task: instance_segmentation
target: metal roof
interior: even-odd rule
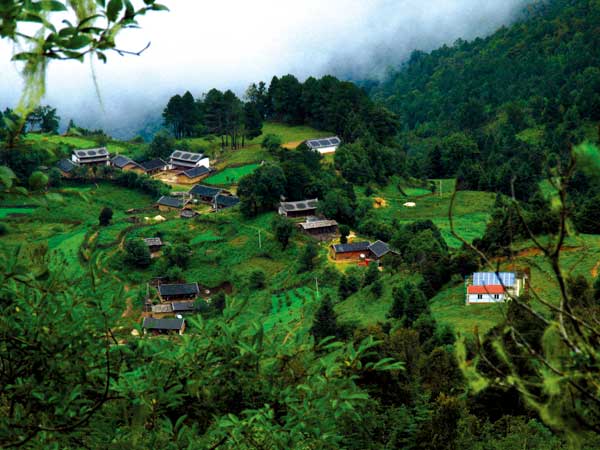
[[[488,295],[499,294],[505,294],[505,288],[501,285],[488,285],[480,286],[476,285],[472,285],[467,287],[468,294]]]
[[[340,145],[341,141],[339,137],[335,136],[331,136],[333,137],[315,139],[307,140],[306,145],[311,149],[317,149],[329,147],[336,146]]]
[[[388,244],[380,240],[378,240],[369,246],[369,250],[378,258],[379,258],[386,255],[386,254],[390,252],[390,248]]]
[[[317,221],[310,221],[301,223],[300,226],[305,230],[324,228],[336,226],[339,224],[334,220],[319,220]]]
[[[280,208],[287,212],[292,211],[303,211],[315,209],[318,207],[318,199],[311,199],[309,200],[305,200],[293,202],[280,202]]]
[[[158,291],[161,296],[168,296],[191,295],[199,295],[199,288],[197,283],[186,283],[184,284],[162,284],[158,286]]]
[[[199,166],[185,171],[183,174],[184,175],[189,178],[193,178],[204,175],[210,173],[210,171],[207,167],[203,166]]]
[[[159,319],[149,317],[145,317],[143,321],[142,327],[146,329],[157,330],[181,330],[185,322],[184,319],[173,318]]]
[[[334,251],[337,253],[356,252],[361,251],[365,251],[369,250],[370,243],[366,241],[362,242],[359,242],[343,244],[339,244],[333,245]]]
[[[118,168],[122,168],[129,164],[139,165],[137,163],[130,158],[122,155],[115,155],[111,160],[112,164]]]
[[[217,194],[215,197],[215,202],[217,206],[226,207],[232,207],[236,205],[241,201],[238,197],[234,196],[225,195],[221,194]]]
[[[154,160],[150,160],[139,163],[140,168],[141,167],[146,171],[150,171],[158,169],[161,169],[167,166],[166,162],[165,162],[161,159],[152,159]]]
[[[203,185],[195,185],[189,192],[189,194],[198,196],[207,197],[214,197],[221,192],[221,189],[209,186]]]
[[[106,147],[99,147],[101,148],[85,149],[75,150],[74,153],[79,159],[105,157],[108,159],[109,153]]]
[[[194,163],[199,161],[204,158],[204,154],[198,153],[188,152],[179,150],[175,150],[170,156],[170,160],[178,160],[182,162],[187,163],[193,162]]]
[[[513,287],[515,284],[516,276],[514,272],[501,272],[497,273],[493,272],[477,272],[473,274],[473,285],[478,286],[501,285],[508,287]]]
[[[160,237],[153,237],[151,238],[145,238],[143,239],[145,243],[149,246],[161,246],[163,245],[162,241]]]
[[[62,172],[68,173],[72,171],[76,166],[73,162],[67,159],[60,159],[62,160],[58,161],[57,166]]]
[[[163,196],[158,200],[157,204],[159,205],[166,206],[174,208],[183,208],[187,202],[183,199],[169,196]]]

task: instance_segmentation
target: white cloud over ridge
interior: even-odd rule
[[[239,94],[253,81],[269,81],[272,76],[292,73],[302,78],[333,73],[339,75],[374,76],[387,67],[398,65],[415,49],[430,50],[444,44],[450,44],[458,38],[469,39],[487,34],[512,21],[528,2],[524,0],[287,0],[221,0],[212,2],[192,0],[162,0],[172,11],[165,13],[153,13],[141,19],[142,30],[127,30],[118,40],[120,48],[138,50],[151,40],[152,46],[139,57],[110,54],[108,64],[94,64],[104,109],[96,96],[88,62],[52,62],[49,67],[47,93],[44,102],[57,107],[64,121],[73,118],[79,123],[92,128],[102,127],[120,135],[133,131],[148,117],[157,115],[171,95],[189,90],[197,97],[211,88],[232,89]],[[18,101],[21,85],[16,66],[10,62],[11,48],[7,42],[0,42],[0,108],[13,105]]]

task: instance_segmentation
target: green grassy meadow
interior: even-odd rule
[[[259,167],[259,164],[249,164],[244,166],[234,167],[230,167],[223,170],[205,179],[204,182],[205,184],[214,185],[228,185],[237,184],[242,177],[247,175],[251,173]]]

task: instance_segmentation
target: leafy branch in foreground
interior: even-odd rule
[[[149,47],[149,42],[143,49],[136,51],[121,49],[116,45],[116,38],[123,29],[138,28],[138,18],[150,11],[165,11],[167,7],[152,0],[144,0],[143,3],[130,0],[48,0],[42,1],[20,0],[5,0],[0,3],[0,38],[10,40],[20,49],[13,54],[13,61],[23,62],[22,74],[25,85],[18,111],[23,118],[36,106],[44,94],[47,64],[51,60],[83,60],[86,55],[93,54],[102,62],[107,62],[107,51],[113,51],[121,55],[139,55]]]
[[[561,258],[566,239],[570,235],[571,201],[569,194],[570,184],[578,170],[597,180],[600,173],[600,149],[588,144],[573,149],[566,164],[557,166],[551,180],[559,203],[554,213],[558,216],[558,230],[554,235],[543,238],[531,231],[520,203],[513,196],[511,200],[512,210],[536,249],[546,260],[557,288],[557,299],[550,299],[529,286],[525,294],[519,297],[511,296],[506,313],[505,321],[482,338],[476,330],[475,348],[470,348],[463,338],[458,346],[458,355],[463,371],[475,393],[492,384],[515,387],[531,407],[535,409],[547,425],[566,434],[573,441],[579,440],[581,431],[600,431],[600,318],[598,304],[594,304],[592,290],[585,278],[573,281],[564,267]],[[453,207],[457,192],[452,197],[449,215],[450,225],[453,235],[467,247],[476,252],[487,267],[496,272],[500,270],[500,262],[490,257],[455,232],[453,220]]]

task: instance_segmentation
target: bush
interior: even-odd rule
[[[40,171],[34,171],[30,176],[28,180],[28,184],[31,190],[36,191],[40,191],[46,188],[48,184],[49,179],[47,175]]]
[[[113,212],[111,208],[107,207],[104,207],[101,211],[99,217],[99,225],[102,226],[107,226],[109,225],[111,221],[113,216]]]
[[[256,270],[252,272],[251,273],[249,277],[249,285],[250,289],[260,289],[264,287],[265,286],[266,278],[265,273],[261,270]]]
[[[0,223],[0,236],[1,236],[5,235],[9,233],[9,229],[8,225],[4,223]]]
[[[151,263],[151,257],[150,252],[147,245],[143,241],[139,239],[130,239],[125,244],[125,254],[124,261],[128,264],[135,267],[144,268],[148,267]]]

